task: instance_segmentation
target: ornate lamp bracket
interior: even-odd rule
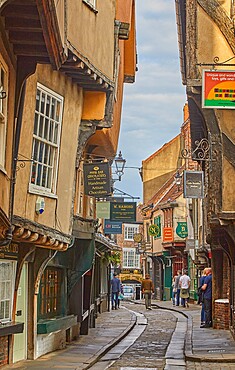
[[[194,150],[184,148],[181,152],[183,158],[186,159],[190,159],[198,161],[207,161],[209,162],[217,160],[213,157],[212,147],[214,143],[210,139],[203,138],[203,139],[195,141],[195,146],[196,146]]]
[[[227,63],[229,62],[234,59],[235,59],[235,56],[232,57],[222,62],[219,61],[219,57],[217,56],[215,56],[213,60],[214,63],[197,63],[197,66],[211,66],[214,70],[215,66],[234,66],[235,68],[235,64],[231,63]]]
[[[29,162],[33,163],[34,161],[34,159],[24,159],[14,158],[15,163],[19,163],[19,165],[16,165],[16,171],[20,171],[18,170],[25,168],[27,162]]]

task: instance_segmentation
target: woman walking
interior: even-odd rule
[[[189,276],[187,274],[187,270],[184,270],[183,274],[180,278],[179,285],[180,283],[180,292],[181,302],[183,307],[189,307],[188,301],[189,297],[189,291],[191,280]]]

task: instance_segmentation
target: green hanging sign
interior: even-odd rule
[[[178,224],[176,230],[176,234],[181,238],[186,238],[188,235],[188,231],[187,222],[178,222]]]
[[[158,236],[160,233],[160,229],[158,225],[153,224],[149,226],[148,233],[150,236]]]

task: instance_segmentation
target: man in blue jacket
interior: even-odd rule
[[[113,279],[111,281],[111,291],[112,309],[117,309],[118,307],[118,297],[119,293],[121,290],[121,283],[119,279],[118,277],[117,279],[117,273],[114,272],[113,277]]]
[[[204,324],[199,327],[203,328],[207,328],[212,327],[212,270],[211,268],[207,268],[205,272],[206,273],[206,277],[205,277],[203,286],[201,288],[204,293],[203,294],[203,298],[205,314],[205,324]]]

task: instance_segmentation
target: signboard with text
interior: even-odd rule
[[[104,231],[105,234],[122,234],[122,222],[118,222],[107,220],[105,220]]]
[[[203,87],[202,96],[202,107],[205,108],[228,109],[235,109],[235,71],[229,70],[203,70],[202,87]]]
[[[184,171],[184,197],[187,198],[203,198],[204,196],[204,175],[203,171]]]
[[[101,198],[110,195],[111,191],[110,172],[110,167],[109,163],[104,163],[88,164],[84,164],[84,190],[85,194],[89,196]]]
[[[185,238],[188,236],[188,231],[187,222],[177,222],[176,233],[179,237],[184,239]]]
[[[158,236],[160,233],[160,229],[158,225],[153,224],[149,226],[148,230],[148,234],[151,236]]]
[[[119,203],[111,203],[110,206],[110,219],[113,221],[132,222],[135,222],[136,220],[136,202],[125,202],[121,203],[117,202]]]
[[[173,228],[171,227],[164,227],[163,230],[163,242],[173,242],[174,238],[173,232]]]
[[[98,218],[109,219],[110,217],[110,202],[96,202],[96,217]]]

